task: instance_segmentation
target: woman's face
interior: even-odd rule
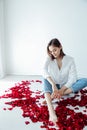
[[[50,47],[49,45],[49,50],[50,54],[54,56],[54,58],[58,58],[60,55],[60,53],[61,47],[56,47],[51,45]]]

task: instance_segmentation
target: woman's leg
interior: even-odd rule
[[[51,96],[51,100],[53,100],[54,99],[52,95],[53,90],[52,89],[52,85],[46,80],[48,79],[43,79],[43,84],[44,82],[43,87],[43,91],[44,93],[49,92],[50,92]],[[59,90],[60,88],[59,84],[56,84],[56,86]],[[41,103],[46,104],[46,100],[45,100]],[[59,95],[59,97],[60,97],[60,96]]]
[[[47,93],[46,92],[52,93],[52,87],[50,83],[45,79],[43,79],[43,84],[44,82],[43,87],[43,93]],[[45,99],[42,103],[42,104],[46,104],[46,100]]]
[[[86,87],[87,85],[87,78],[82,78],[78,80],[77,79],[76,83],[75,83],[70,87],[72,88],[68,88],[64,91],[64,95],[69,94],[73,92],[77,92]]]
[[[67,88],[64,92],[63,95],[65,95],[69,94],[73,92],[71,88]]]
[[[43,83],[44,81],[43,90],[45,98],[45,99],[44,103],[46,101],[48,107],[49,115],[49,120],[52,121],[56,126],[57,119],[57,115],[56,117],[55,111],[52,104],[52,100],[51,96],[52,92],[52,87],[50,83],[45,79],[44,79]]]
[[[71,87],[71,88],[73,92],[77,92],[86,87],[87,85],[87,78],[83,78],[79,79],[75,82],[77,83],[74,83]]]
[[[57,117],[55,113],[55,111],[52,104],[51,94],[48,92],[46,93],[45,94],[45,99],[48,107],[49,115],[49,120],[52,121],[56,126],[57,124],[56,125],[57,120]]]

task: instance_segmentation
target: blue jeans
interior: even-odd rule
[[[82,79],[78,79],[70,88],[72,89],[72,93],[73,91],[74,93],[79,91],[87,86],[87,78],[80,78]],[[52,87],[52,86],[45,78],[43,82],[44,83],[43,87],[43,91],[44,93],[48,92],[52,93],[53,92]],[[56,84],[57,88],[60,89],[60,85],[58,84]]]

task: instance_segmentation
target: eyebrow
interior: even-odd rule
[[[48,50],[51,52],[56,49],[55,47],[52,51]]]

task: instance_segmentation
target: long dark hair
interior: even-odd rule
[[[48,43],[47,48],[47,52],[49,56],[50,56],[52,60],[56,58],[51,54],[50,53],[49,46],[51,46],[52,44],[52,46],[60,48],[62,45],[61,44],[59,40],[55,38],[53,39]],[[62,48],[61,48],[60,53],[60,57],[66,56],[65,55],[65,53],[64,53]]]

